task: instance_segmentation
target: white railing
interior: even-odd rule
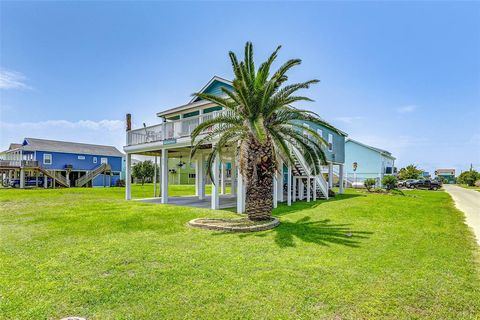
[[[222,114],[228,114],[230,111],[222,110],[196,116],[172,121],[168,121],[161,124],[133,130],[127,131],[127,145],[136,145],[166,140],[170,140],[190,136],[195,128],[201,123],[217,117]],[[213,128],[207,128],[203,133],[210,132]]]
[[[0,167],[37,167],[39,166],[39,162],[35,160],[0,160]]]
[[[329,197],[328,188],[328,184],[324,177],[321,171],[318,175],[314,176],[317,185],[321,192],[327,200]],[[307,164],[303,156],[297,148],[293,147],[292,146],[293,153],[295,157],[296,158],[307,175],[310,176],[312,173],[311,167]]]

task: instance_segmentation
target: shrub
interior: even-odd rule
[[[382,180],[382,184],[387,190],[391,190],[396,188],[397,184],[397,179],[395,176],[387,175],[388,176],[384,176]]]
[[[462,172],[459,176],[457,180],[460,184],[466,184],[469,186],[474,186],[476,181],[480,179],[480,173],[474,170],[470,170],[468,171]]]
[[[116,181],[115,186],[118,187],[125,187],[125,180],[121,179],[120,179]]]
[[[369,192],[374,187],[376,183],[375,179],[366,179],[364,182],[365,189],[366,188]]]

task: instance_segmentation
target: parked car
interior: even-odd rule
[[[434,190],[441,188],[442,184],[435,180],[425,179],[419,179],[421,180],[417,180],[414,182],[410,183],[411,188],[425,189]]]
[[[33,177],[27,178],[26,176],[25,181],[25,186],[36,186],[36,179]],[[20,186],[20,179],[13,179],[9,181],[9,186],[15,188],[19,188]],[[38,186],[43,188],[44,180],[43,178],[39,178],[38,181]],[[52,180],[50,179],[49,178],[47,183],[51,183]]]
[[[414,179],[406,179],[408,180],[399,181],[398,183],[398,187],[399,187],[402,188],[400,187],[410,188],[410,184],[413,182],[418,181]]]

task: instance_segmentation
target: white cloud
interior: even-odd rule
[[[0,121],[0,148],[5,149],[11,142],[21,142],[24,137],[40,138],[56,140],[107,145],[113,145],[121,150],[125,140],[125,135],[124,122],[121,120],[102,120],[98,121],[90,120],[80,120],[76,121],[62,120],[45,120],[47,121],[13,123]]]
[[[334,120],[348,124],[351,124],[359,121],[365,119],[365,117],[361,116],[354,116],[348,117],[350,116],[346,116],[344,117],[340,117],[334,118]]]
[[[1,70],[0,73],[0,89],[31,89],[31,87],[26,84],[26,82],[27,78],[21,73],[20,72],[12,71]]]
[[[102,120],[98,121],[86,120],[81,120],[74,122],[66,120],[45,120],[47,121],[32,122],[10,123],[4,122],[0,122],[0,126],[3,128],[8,129],[14,128],[19,129],[23,128],[36,129],[48,128],[49,129],[54,128],[77,129],[101,130],[105,130],[114,131],[123,128],[124,124],[122,120]]]
[[[407,105],[405,106],[404,106],[397,108],[397,112],[402,114],[406,113],[410,113],[414,112],[417,108],[417,106],[415,105]]]

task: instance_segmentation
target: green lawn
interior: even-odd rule
[[[56,319],[74,315],[94,319],[372,319],[474,319],[480,316],[480,276],[477,247],[470,232],[463,222],[463,215],[454,208],[451,198],[445,192],[405,191],[408,196],[392,196],[352,190],[332,200],[313,203],[298,202],[292,207],[281,206],[273,212],[283,223],[276,229],[254,234],[231,234],[192,229],[185,226],[186,222],[196,217],[235,216],[230,212],[123,201],[124,189],[73,189],[48,190],[0,190],[0,319]],[[151,196],[152,185],[134,186],[133,197]],[[193,194],[192,187],[171,186],[171,194]]]

